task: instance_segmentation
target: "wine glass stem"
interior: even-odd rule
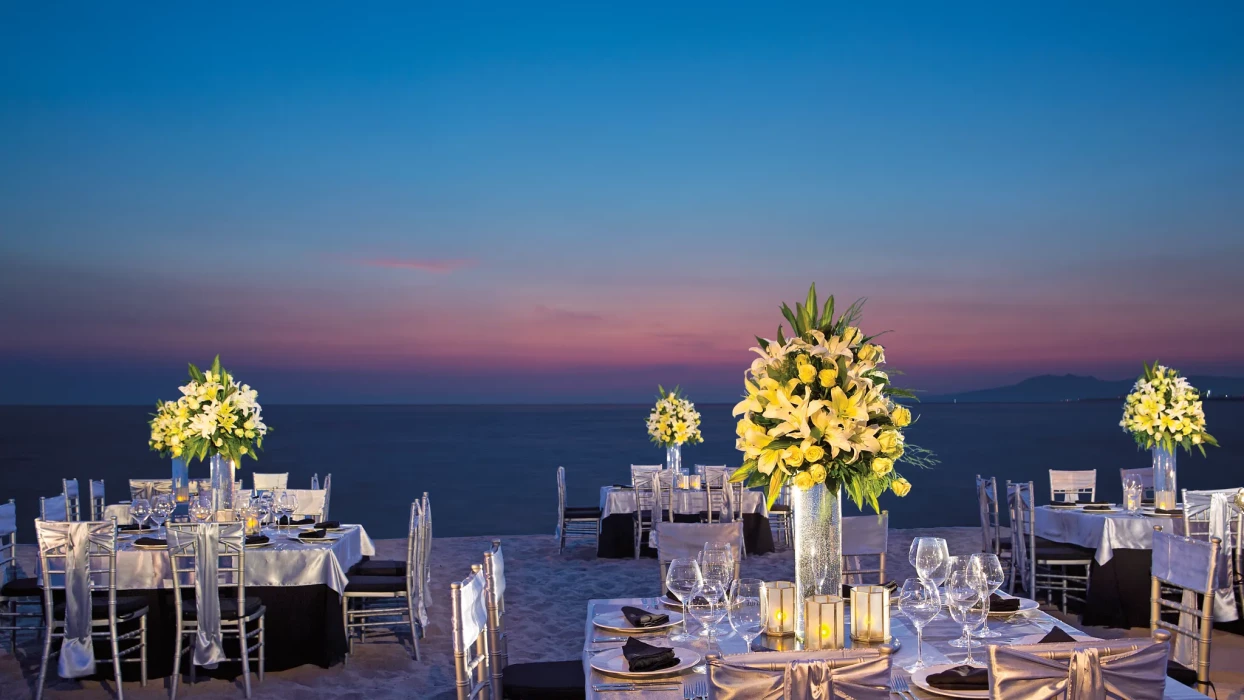
[[[923,626],[918,625],[917,628],[918,639],[917,644],[917,654],[916,667],[923,667],[924,665],[922,654],[922,636]]]
[[[973,663],[974,659],[973,660],[971,637],[968,624],[965,624],[963,630],[963,636],[967,650],[967,657],[966,661],[969,665]]]

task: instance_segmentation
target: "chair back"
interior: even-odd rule
[[[1164,697],[1170,634],[1158,630],[1150,640],[1142,639],[1097,640],[1012,646],[989,645],[989,673],[992,681],[991,700],[1027,700],[1031,698],[1064,698],[1068,700],[1096,700],[1107,697],[1135,700],[1160,700]]]
[[[195,618],[198,630],[191,648],[192,664],[203,666],[218,663],[226,659],[223,647],[221,628],[222,617],[220,591],[222,586],[235,590],[237,618],[245,618],[245,530],[242,522],[209,523],[171,523],[167,525],[169,558],[172,574],[176,620],[184,620],[183,611],[187,601],[193,600],[196,610]]]
[[[652,473],[659,472],[664,470],[664,465],[660,464],[656,465],[635,465],[630,465],[631,485],[638,488],[641,484],[646,482],[648,478]]]
[[[451,623],[456,693],[458,700],[470,700],[486,692],[492,683],[487,648],[487,600],[488,592],[485,577],[479,565],[473,565],[471,574],[459,582],[451,583]]]
[[[878,586],[886,583],[886,556],[888,545],[888,511],[883,511],[880,515],[871,514],[842,517],[842,555],[844,559],[843,578],[844,583],[861,584],[868,583],[865,575],[876,574]],[[869,568],[873,557],[877,558],[876,568]]]
[[[1089,500],[1095,500],[1096,480],[1096,469],[1071,471],[1050,469],[1049,473],[1051,492],[1051,501],[1064,502],[1071,502]]]
[[[321,514],[321,520],[327,520],[331,517],[329,511],[331,495],[331,473],[325,475],[323,483],[323,504]],[[310,490],[314,491],[317,489],[312,489]]]
[[[556,473],[558,499],[557,516],[557,526],[555,532],[555,536],[560,537],[565,525],[566,493],[565,471],[563,466],[558,466]]]
[[[288,488],[288,479],[289,475],[287,471],[286,473],[253,473],[253,488],[256,491],[271,490],[283,490]]]
[[[652,524],[662,519],[661,494],[660,480],[657,472],[636,474],[636,483],[635,487],[636,503],[635,518],[640,527],[647,529],[651,528]]]
[[[1001,555],[1001,526],[1000,511],[996,477],[982,477],[976,474],[976,483],[982,533],[982,552]]]
[[[734,561],[734,578],[738,578],[744,547],[742,522],[718,523],[679,523],[658,521],[654,525],[657,542],[661,590],[664,591],[665,580],[669,562],[678,558],[687,558],[696,559],[706,543],[730,544]]]
[[[104,518],[104,511],[106,506],[105,483],[103,480],[89,480],[90,496],[90,517],[92,521],[102,521]]]
[[[730,494],[731,485],[728,481],[730,470],[725,466],[702,465],[696,467],[700,472],[705,484],[706,494],[706,508],[708,522],[720,521],[724,522],[734,520],[733,505],[733,499]]]
[[[327,489],[318,490],[302,489],[279,489],[276,491],[292,494],[297,498],[297,505],[295,517],[312,517],[320,521],[327,520],[327,503],[328,493]],[[249,492],[238,492],[246,498]],[[274,493],[274,499],[280,493]]]
[[[814,651],[749,653],[724,657],[714,654],[706,656],[709,697],[718,700],[818,700],[825,698],[853,698],[857,700],[889,700],[893,655],[891,646],[881,646],[876,648]]]
[[[432,543],[432,517],[430,505],[429,494],[424,492],[421,499],[421,525],[420,540],[422,544],[419,550],[420,586],[420,607],[426,627],[426,608],[431,607],[432,603],[430,583],[430,555]]]
[[[77,479],[62,479],[63,493],[66,509],[66,520],[71,521],[82,521],[82,516],[81,501],[79,487]]]
[[[0,587],[16,577],[17,565],[16,534],[17,530],[16,507],[14,499],[10,499],[7,503],[0,505]]]
[[[49,521],[40,519],[35,521],[38,546],[46,622],[45,634],[52,635],[58,624],[56,599],[63,596],[65,603],[61,611],[64,636],[58,660],[58,674],[67,679],[94,674],[95,664],[91,633],[94,593],[106,591],[110,621],[116,619],[116,522],[83,522]]]
[[[1193,662],[1196,668],[1198,690],[1204,692],[1208,689],[1211,641],[1215,598],[1213,591],[1229,585],[1228,571],[1219,537],[1202,540],[1163,532],[1161,526],[1155,526],[1153,536],[1151,579],[1151,630],[1165,630],[1175,635],[1176,659]],[[1162,619],[1164,610],[1178,615],[1178,623],[1172,623]],[[1166,592],[1181,594],[1178,602],[1162,595]],[[1195,607],[1200,598],[1200,608]]]
[[[67,500],[63,492],[61,495],[50,497],[40,497],[40,518],[46,521],[53,522],[65,522],[69,521],[69,512]]]
[[[130,479],[129,484],[131,500],[135,500],[141,498],[149,501],[158,495],[165,494],[171,494],[173,491],[173,484],[171,479]]]
[[[1035,596],[1035,510],[1033,490],[1033,482],[1013,483],[1007,480],[1006,484],[1011,528],[1012,560],[1018,579],[1027,595]]]
[[[1184,531],[1187,536],[1207,540],[1211,534],[1223,539],[1225,549],[1234,549],[1238,539],[1241,512],[1235,505],[1233,500],[1240,488],[1207,490],[1182,490]],[[1215,505],[1215,496],[1220,496],[1218,500],[1219,505]]]
[[[1143,468],[1129,469],[1120,469],[1121,477],[1121,483],[1126,490],[1126,483],[1130,480],[1135,480],[1140,482],[1143,488],[1143,493],[1142,498],[1152,499],[1155,495],[1154,486],[1154,475],[1152,466]]]
[[[488,592],[487,601],[488,649],[492,691],[492,698],[503,698],[503,670],[508,664],[508,638],[505,628],[505,610],[504,595],[506,587],[504,559],[500,540],[493,540],[490,550],[484,553],[484,571]]]

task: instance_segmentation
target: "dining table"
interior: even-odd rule
[[[634,556],[634,514],[638,507],[638,496],[634,487],[623,485],[601,486],[600,493],[601,524],[597,556],[601,558],[628,558]],[[763,554],[775,551],[764,493],[744,488],[740,510],[743,523],[745,545],[749,554]],[[674,488],[671,499],[674,522],[696,522],[708,508],[708,493],[702,488]],[[656,550],[649,547],[646,533],[640,542],[641,556],[656,557]]]
[[[689,697],[706,697],[706,674],[700,669],[659,680],[654,678],[642,680],[635,690],[607,690],[597,687],[628,682],[623,678],[602,673],[591,666],[592,660],[597,654],[619,648],[623,642],[618,639],[633,636],[651,645],[673,647],[668,630],[651,633],[639,632],[623,634],[598,627],[592,622],[597,615],[615,613],[625,605],[654,611],[658,609],[658,598],[592,599],[587,606],[582,660],[584,665],[586,697],[622,700],[684,700]],[[1010,645],[1034,642],[1057,626],[1078,640],[1092,640],[1092,636],[1038,609],[1033,609],[1008,616],[990,617],[989,627],[999,633],[1000,637],[988,639],[988,644]],[[926,665],[961,664],[966,660],[966,651],[951,646],[949,642],[961,636],[962,629],[944,611],[923,630],[923,657]],[[911,675],[903,667],[913,665],[917,656],[917,634],[895,606],[892,610],[890,629],[898,648],[893,656],[892,675],[909,680]],[[701,636],[689,646],[701,656],[710,653],[726,655],[749,653],[749,644],[724,623],[713,642]],[[1191,700],[1206,696],[1167,677],[1163,696],[1170,700]],[[756,654],[763,648],[794,649],[794,637],[772,638],[763,635],[752,642],[750,649]],[[946,697],[914,686],[909,687],[912,695],[923,700],[933,700]],[[980,665],[986,665],[987,649],[979,646],[973,650],[974,658]],[[691,619],[690,632],[697,633],[701,628]],[[846,627],[850,628],[850,613],[848,607]]]

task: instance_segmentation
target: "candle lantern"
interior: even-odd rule
[[[702,488],[702,477],[699,475],[693,475],[688,477],[690,484],[690,488],[694,490],[698,490]]]
[[[890,642],[890,619],[889,590],[883,586],[869,585],[851,587],[851,636],[853,640],[864,642]]]
[[[846,603],[842,597],[834,595],[813,595],[805,599],[805,618],[804,649],[811,650],[840,649],[845,647],[844,616]]]
[[[788,581],[765,582],[762,591],[762,602],[765,613],[765,634],[775,636],[793,635],[795,631],[795,587],[793,583]]]
[[[180,457],[172,457],[171,482],[171,488],[176,503],[188,503],[190,497],[189,488],[188,465],[188,458]]]

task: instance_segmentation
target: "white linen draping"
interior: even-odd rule
[[[1054,541],[1072,544],[1096,550],[1095,559],[1098,563],[1104,565],[1112,558],[1114,549],[1152,549],[1153,526],[1161,525],[1164,530],[1177,534],[1183,534],[1183,520],[1176,518],[1154,518],[1123,513],[1098,513],[1086,512],[1079,509],[1056,509],[1045,506],[1035,508],[1034,535]]]
[[[634,513],[636,509],[636,493],[634,489],[603,486],[600,492],[600,504],[603,518],[615,514],[625,514]],[[673,509],[676,514],[693,514],[707,511],[707,493],[703,490],[675,489],[673,493]],[[743,500],[741,512],[757,514],[767,517],[768,513],[763,494],[755,491],[745,490],[743,494]]]

